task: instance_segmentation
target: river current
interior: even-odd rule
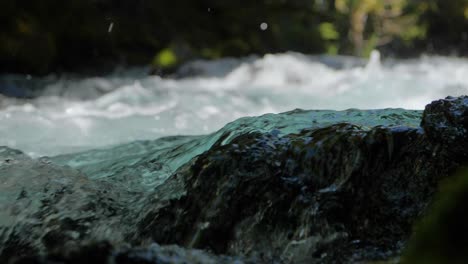
[[[350,109],[375,109],[398,108],[421,110],[433,100],[449,96],[457,96],[468,94],[468,59],[436,56],[423,56],[417,59],[402,60],[390,59],[381,61],[377,52],[373,53],[369,61],[350,57],[310,56],[292,52],[288,53],[238,59],[223,59],[216,61],[195,61],[182,66],[175,75],[170,77],[150,76],[147,68],[124,69],[103,77],[50,76],[39,78],[29,76],[9,75],[0,76],[2,86],[32,87],[39,96],[32,99],[16,99],[0,96],[0,145],[19,149],[34,157],[63,154],[143,140],[151,140],[166,136],[208,134],[216,131],[230,122],[242,117],[284,112],[298,108],[339,110]]]

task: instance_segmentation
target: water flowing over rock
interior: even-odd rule
[[[208,136],[162,138],[154,141],[140,141],[107,149],[53,157],[33,159],[19,151],[4,147],[0,149],[0,259],[2,263],[54,263],[58,261],[66,263],[163,263],[230,263],[236,261],[240,263],[344,263],[364,261],[397,259],[411,232],[412,223],[425,209],[437,188],[438,181],[446,177],[461,164],[468,162],[466,150],[468,139],[468,96],[436,101],[427,106],[421,118],[421,112],[393,109],[378,110],[316,111],[297,110],[281,114],[239,119]]]

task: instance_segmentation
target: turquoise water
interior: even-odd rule
[[[274,131],[280,135],[298,132],[305,128],[320,128],[336,123],[349,122],[360,126],[364,129],[376,126],[418,127],[421,119],[422,111],[397,109],[369,110],[365,111],[352,109],[343,111],[319,110],[296,110],[280,114],[268,114],[258,117],[244,117],[230,123],[218,131],[204,136],[191,136],[165,137],[157,140],[139,141],[99,150],[91,150],[76,154],[60,155],[49,159],[55,163],[76,168],[93,179],[100,179],[111,178],[121,180],[124,185],[133,190],[152,188],[162,183],[181,166],[187,163],[194,157],[209,149],[214,143],[223,138],[222,144],[226,144],[232,139],[239,135],[254,132],[269,132]]]

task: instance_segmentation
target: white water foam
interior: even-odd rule
[[[418,59],[380,62],[378,53],[374,53],[368,64],[357,59],[342,57],[316,57],[293,53],[266,55],[262,58],[228,59],[212,62],[195,62],[180,70],[188,69],[198,75],[177,79],[148,76],[135,70],[100,78],[60,79],[48,84],[43,96],[32,100],[1,99],[0,120],[0,144],[23,150],[32,156],[53,155],[106,146],[143,139],[152,139],[169,135],[188,135],[209,133],[240,117],[282,112],[297,108],[310,109],[331,109],[340,110],[350,108],[368,109],[392,108],[422,109],[430,101],[448,96],[468,95],[468,59],[443,57],[422,57]]]

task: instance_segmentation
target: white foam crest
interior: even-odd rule
[[[77,79],[59,79],[54,83],[49,84],[44,95],[34,100],[18,101],[4,98],[0,105],[4,106],[0,111],[0,144],[18,148],[34,155],[51,155],[116,144],[141,139],[154,139],[162,136],[186,134],[204,134],[217,130],[227,123],[240,117],[287,111],[297,108],[310,109],[333,109],[340,110],[350,108],[370,109],[391,107],[395,108],[422,109],[429,102],[449,95],[454,96],[468,94],[468,59],[428,56],[410,60],[390,60],[381,62],[378,53],[373,53],[369,62],[365,63],[358,59],[346,57],[309,56],[295,53],[273,54],[259,58],[251,57],[244,59],[227,59],[211,62],[197,61],[182,69],[198,74],[192,76],[187,73],[180,79],[162,78],[158,76],[147,76],[138,71],[130,71],[120,75],[116,74],[105,77]]]

